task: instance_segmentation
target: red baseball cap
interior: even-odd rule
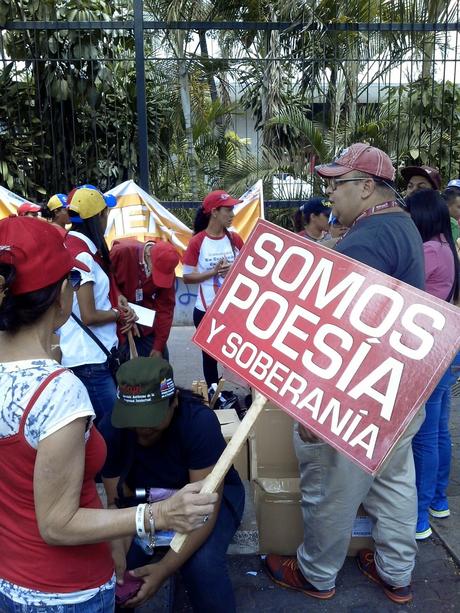
[[[24,203],[18,207],[17,211],[17,215],[20,216],[24,216],[28,213],[38,213],[42,210],[40,206],[27,202]]]
[[[89,272],[89,268],[74,258],[67,249],[64,243],[65,237],[51,224],[36,218],[11,216],[0,221],[0,262],[12,264],[16,270],[16,276],[9,290],[15,295],[27,293],[41,289],[53,284],[66,276],[74,267]]]
[[[211,192],[204,198],[202,206],[205,213],[207,214],[211,213],[214,209],[222,207],[232,207],[243,201],[233,198],[227,193],[223,190],[216,190]]]
[[[152,272],[152,278],[155,285],[161,288],[171,288],[175,279],[175,270],[179,262],[179,254],[172,244],[166,241],[160,241],[155,243],[151,250]]]
[[[401,169],[401,176],[406,180],[407,184],[411,178],[415,176],[421,176],[427,179],[432,186],[434,190],[439,190],[441,187],[441,176],[438,169],[423,165],[421,166],[409,166]]]
[[[395,170],[389,156],[381,150],[364,143],[356,143],[342,151],[339,157],[330,164],[319,165],[315,167],[316,172],[322,177],[339,177],[353,170],[360,171],[390,181],[394,181],[395,177]]]

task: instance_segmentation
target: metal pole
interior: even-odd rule
[[[139,181],[140,185],[145,191],[149,192],[149,173],[147,123],[146,104],[145,71],[143,12],[143,0],[134,0],[134,34],[135,38],[136,78],[137,116],[138,140],[139,174]]]

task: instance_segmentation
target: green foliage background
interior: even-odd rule
[[[429,33],[310,31],[306,29],[284,33],[269,31],[215,31],[206,36],[175,30],[145,34],[146,76],[150,189],[161,200],[199,199],[210,189],[220,185],[238,194],[262,177],[266,198],[273,197],[273,178],[287,175],[310,182],[312,164],[332,159],[342,148],[359,139],[386,149],[397,166],[422,163],[438,166],[446,179],[460,174],[460,88],[456,83],[434,81],[434,53],[442,47],[445,59],[448,48]],[[133,32],[126,30],[8,30],[2,30],[0,57],[0,183],[17,192],[38,200],[82,183],[95,183],[105,190],[129,178],[137,179],[138,167],[135,54]],[[298,0],[222,2],[179,0],[145,0],[145,12],[149,18],[171,20],[241,20],[333,23],[437,20],[452,21],[449,4],[431,0],[355,0],[345,3],[321,0],[313,4]],[[0,0],[0,25],[13,20],[56,21],[102,20],[108,21],[132,19],[132,2],[95,0]],[[415,77],[402,79],[402,85],[382,88],[377,102],[357,103],[367,97],[373,83],[382,82],[389,70],[409,58],[416,63]],[[239,115],[256,127],[259,144],[257,155],[250,149],[247,135],[235,132],[235,120]],[[271,217],[289,228],[291,211],[272,211]],[[305,197],[305,184],[299,183],[298,193],[276,194],[282,197]],[[219,48],[219,57],[211,56],[207,47],[211,40]],[[240,94],[236,104],[230,84],[235,84]],[[180,213],[188,224],[189,212]]]

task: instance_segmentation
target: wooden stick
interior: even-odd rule
[[[246,440],[255,422],[265,406],[267,399],[259,393],[254,390],[255,398],[232,438],[229,442],[210,474],[205,479],[200,493],[210,493],[216,491],[224,479],[226,474],[233,463],[235,457],[239,452]],[[170,547],[177,553],[181,550],[188,536],[182,534],[176,533],[171,542]]]
[[[127,333],[129,347],[130,349],[130,359],[138,357],[138,353],[133,336],[131,329]]]
[[[221,378],[213,395],[210,401],[209,406],[210,409],[213,409],[216,402],[219,396],[219,395],[223,388],[225,383],[225,380]]]

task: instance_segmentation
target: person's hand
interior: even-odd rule
[[[213,514],[218,498],[218,493],[200,493],[203,482],[199,481],[188,484],[171,497],[158,503],[157,523],[160,523],[162,529],[170,529],[183,534],[191,532],[203,526],[209,516]]]
[[[120,311],[121,316],[120,317],[120,333],[125,334],[135,326],[135,322],[137,321],[138,317],[135,312],[132,308],[128,306],[121,310]]]
[[[149,357],[160,358],[164,357],[163,356],[161,351],[152,349],[152,350]]]
[[[298,427],[298,432],[300,437],[303,442],[308,443],[315,443],[322,442],[322,439],[321,439],[311,432],[301,424],[299,422]]]
[[[126,569],[126,549],[124,545],[123,539],[116,539],[111,542],[112,557],[114,564],[116,579],[117,584],[121,585],[124,583],[123,579],[124,573]]]
[[[216,264],[212,270],[211,272],[213,277],[220,274],[221,265],[222,266],[224,262],[224,258],[221,258]]]
[[[214,267],[211,272],[213,274],[210,276],[220,276],[225,277],[230,268],[231,265],[225,257],[220,259]]]
[[[231,265],[225,257],[221,260],[221,265],[220,265],[218,273],[220,277],[225,277],[228,272],[230,269]]]
[[[136,595],[125,603],[124,606],[128,608],[134,608],[143,604],[156,593],[167,578],[168,575],[166,574],[160,560],[160,562],[137,568],[129,573],[135,577],[142,579],[143,583]]]

